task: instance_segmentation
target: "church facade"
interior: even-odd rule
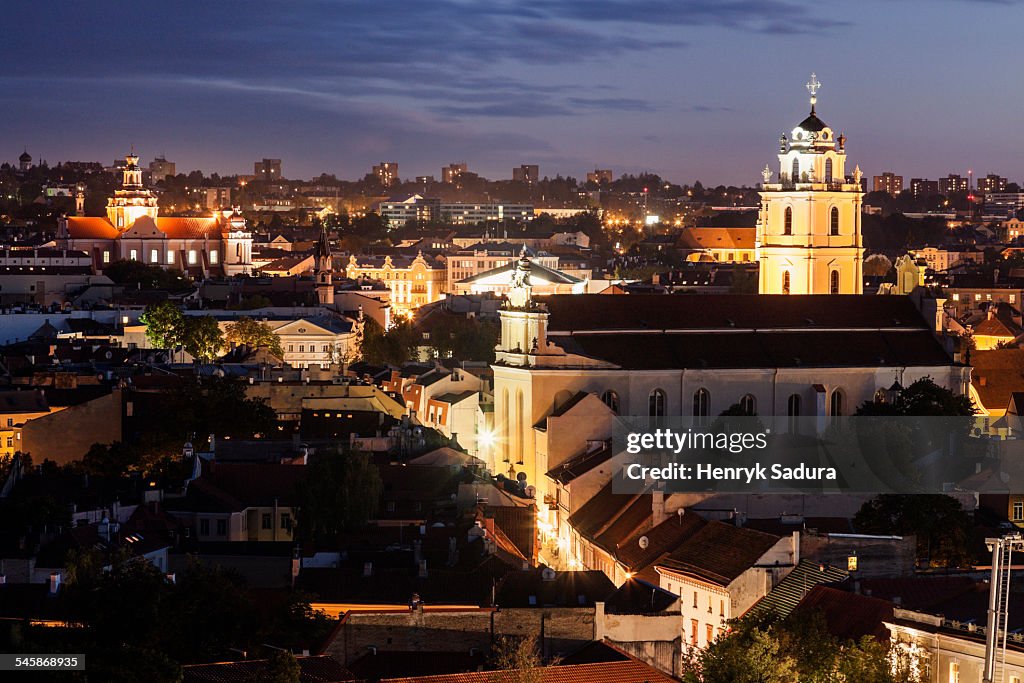
[[[764,294],[863,294],[863,244],[861,234],[862,191],[860,168],[856,168],[848,180],[846,174],[845,135],[837,135],[816,115],[816,94],[820,85],[813,74],[807,89],[811,92],[811,112],[789,135],[780,137],[778,181],[773,183],[771,168],[765,166],[755,244],[759,268],[759,292]]]
[[[93,268],[100,273],[109,264],[119,260],[131,260],[187,272],[194,277],[247,274],[252,273],[252,234],[240,213],[230,209],[223,209],[202,217],[165,217],[159,215],[157,196],[143,185],[138,156],[133,153],[126,156],[122,185],[108,201],[106,215],[102,217],[70,216],[62,218],[59,224],[57,240],[61,248],[88,252]]]

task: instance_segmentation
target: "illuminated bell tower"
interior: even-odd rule
[[[315,267],[314,272],[316,289],[318,300],[321,305],[334,305],[334,288],[332,282],[332,266],[331,251],[326,229],[322,226],[315,250]]]
[[[832,130],[816,115],[816,94],[821,86],[813,73],[807,87],[810,94],[811,113],[791,131],[790,137],[781,135],[779,154],[779,182],[770,183],[773,173],[767,165],[762,173],[763,181],[755,246],[760,267],[759,292],[763,294],[863,294],[863,246],[861,234],[861,170],[856,167],[852,183],[845,179],[845,135],[835,137]]]
[[[133,151],[125,157],[126,165],[123,171],[123,177],[122,188],[115,191],[115,195],[108,200],[107,209],[107,218],[116,229],[121,232],[128,230],[137,219],[143,216],[149,216],[155,221],[158,215],[158,207],[157,198],[151,191],[144,188],[142,181],[142,172],[138,164],[139,158]]]

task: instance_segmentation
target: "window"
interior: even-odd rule
[[[1012,521],[1024,521],[1024,501],[1018,500],[1013,502],[1013,510]]]
[[[261,520],[261,528],[264,530],[272,530],[272,515],[269,513],[263,513]]]
[[[834,419],[843,415],[843,401],[844,399],[841,390],[837,389],[831,393],[829,413]]]
[[[698,630],[699,622],[695,619],[691,619],[691,645],[695,648],[698,644]]]
[[[709,646],[714,640],[714,628],[712,624],[706,624],[706,641]]]
[[[649,417],[665,417],[665,405],[666,397],[664,392],[659,389],[654,389],[649,396]]]
[[[210,251],[209,259],[211,264],[218,264],[218,252],[215,248]]]
[[[386,511],[391,513],[395,512],[396,506],[395,502],[393,501],[387,501],[386,504]]]
[[[720,616],[724,618],[725,617],[724,604],[724,600],[720,600]]]
[[[746,394],[740,399],[739,404],[743,414],[747,416],[753,416],[757,414],[756,409],[756,398],[750,394]]]
[[[216,522],[217,536],[227,536],[227,520],[222,519],[218,519]]]
[[[616,392],[611,390],[607,390],[602,395],[601,400],[614,412],[618,415],[620,407],[619,398]]]
[[[701,388],[694,393],[693,400],[693,416],[700,419],[695,422],[702,425],[706,423],[709,415],[710,397],[708,390]]]
[[[293,344],[289,344],[288,347],[288,351],[289,353],[294,352],[294,346]]]
[[[784,212],[784,226],[783,235],[792,235],[793,219],[793,215],[792,208],[787,206]]]
[[[110,263],[111,258],[111,254],[109,250],[105,250],[103,253],[103,263]]]
[[[330,345],[325,343],[322,347],[322,352],[325,353],[330,353]]]
[[[800,177],[799,173],[800,173],[799,158],[794,158],[792,162],[791,175],[792,182],[795,183],[799,182]]]
[[[838,236],[840,232],[839,212],[838,207],[832,207],[830,213],[830,235],[834,236]]]
[[[138,260],[138,251],[135,249],[131,249],[130,252],[130,260]]]
[[[801,398],[799,394],[794,394],[789,397],[788,401],[789,433],[797,433],[798,429],[798,424],[801,408]]]
[[[280,529],[290,532],[292,528],[292,522],[290,513],[281,513],[280,522]]]
[[[695,590],[693,597],[693,607],[695,610],[698,606],[698,594]]]
[[[197,253],[195,249],[189,250],[188,255],[188,263],[191,265],[195,265],[197,262]]]
[[[299,353],[304,353],[305,351],[305,346],[304,344],[300,344],[299,347]]]
[[[782,275],[782,294],[786,295],[790,294],[791,288],[791,276],[789,271],[784,271]]]
[[[13,436],[8,436],[6,440],[6,447],[10,449],[14,447],[14,440]]]
[[[948,679],[949,683],[960,683],[960,669],[958,661],[951,661],[949,665],[949,674]]]
[[[150,249],[150,262],[154,264],[159,262],[159,254],[157,249]]]
[[[200,536],[209,536],[210,532],[210,520],[205,518],[200,520]]]
[[[826,159],[825,166],[825,182],[828,183],[832,182],[833,176],[833,163],[831,158]]]
[[[840,293],[840,274],[838,270],[832,270],[830,274],[830,293],[834,295]]]

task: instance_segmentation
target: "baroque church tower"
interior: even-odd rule
[[[126,163],[123,172],[122,188],[115,191],[115,195],[108,200],[107,211],[107,217],[111,224],[121,233],[127,231],[140,216],[148,216],[153,219],[157,219],[159,211],[157,196],[151,191],[143,187],[142,172],[138,164],[139,158],[133,151],[125,157]]]
[[[780,137],[778,182],[771,183],[772,171],[767,165],[762,173],[764,179],[755,243],[760,268],[759,292],[763,294],[863,294],[863,246],[861,232],[862,191],[860,182],[862,174],[858,166],[853,172],[851,181],[845,177],[845,135],[837,136],[816,114],[816,94],[821,85],[813,73],[807,87],[810,94],[811,113],[787,135]]]
[[[330,245],[325,226],[322,226],[318,240],[315,246],[315,264],[314,271],[316,291],[319,303],[323,305],[334,305],[334,289],[332,281],[332,262]]]

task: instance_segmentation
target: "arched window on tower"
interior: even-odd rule
[[[788,235],[792,235],[793,218],[793,214],[792,207],[786,206],[784,213],[784,230],[783,234]]]
[[[701,387],[693,394],[693,408],[692,413],[695,419],[695,424],[702,425],[707,424],[710,408],[710,395],[707,389]]]
[[[618,414],[620,407],[619,398],[616,392],[611,390],[607,390],[602,394],[601,399],[612,411]]]
[[[742,413],[746,416],[754,416],[757,414],[756,403],[756,398],[750,394],[746,394],[740,399],[739,403]]]
[[[788,407],[789,429],[789,433],[798,433],[799,423],[799,419],[801,412],[801,396],[798,394],[792,394],[788,400]]]
[[[843,394],[841,390],[837,388],[832,393],[830,399],[830,408],[829,413],[835,423],[843,414]]]
[[[659,389],[654,389],[649,396],[649,417],[665,417],[665,411],[666,397],[665,392]]]
[[[839,211],[838,207],[832,207],[830,211],[830,235],[837,236],[840,234],[840,228]]]
[[[800,166],[798,157],[794,157],[792,164],[792,170],[791,174],[792,182],[796,183],[800,181]]]
[[[825,183],[832,183],[833,173],[833,163],[831,158],[827,158],[825,164]]]
[[[840,294],[840,274],[838,270],[832,270],[830,274],[830,294]]]
[[[789,270],[783,271],[782,278],[782,294],[790,294],[791,288],[791,276]]]

